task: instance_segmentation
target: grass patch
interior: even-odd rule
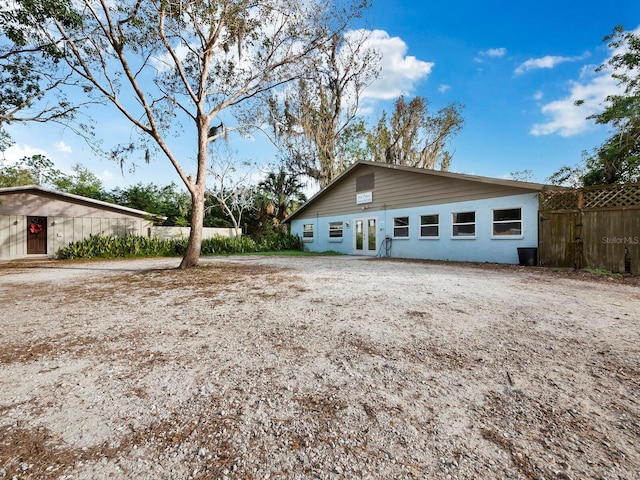
[[[623,278],[622,274],[618,273],[614,273],[608,270],[600,268],[595,269],[588,266],[583,269],[586,272],[598,275],[607,276],[614,278]]]

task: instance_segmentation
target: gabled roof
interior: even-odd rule
[[[416,175],[425,175],[473,182],[498,186],[516,188],[528,192],[537,192],[547,188],[547,185],[536,183],[502,179],[457,173],[421,168],[367,161],[358,161],[345,170],[328,185],[317,193],[288,217],[285,222],[291,221],[293,219],[316,202],[327,195],[347,177],[357,170],[365,166],[383,169],[388,169],[409,172]]]
[[[34,185],[0,188],[0,195],[12,193],[32,193],[38,195],[42,195],[56,198],[73,203],[78,203],[86,205],[90,205],[98,208],[124,212],[142,217],[165,218],[148,212],[127,207],[82,196],[53,190]]]

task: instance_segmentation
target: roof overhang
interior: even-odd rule
[[[355,170],[364,166],[368,166],[410,172],[417,174],[428,175],[480,183],[512,187],[533,192],[538,192],[548,188],[548,185],[536,183],[464,174],[421,168],[367,161],[358,161],[350,166],[323,189],[318,192],[283,221],[289,222],[320,198],[326,195],[347,176]],[[563,187],[553,187],[558,189]]]
[[[0,195],[12,193],[32,193],[57,198],[75,203],[94,206],[94,207],[127,213],[131,215],[158,220],[166,220],[166,218],[152,213],[123,206],[82,196],[49,189],[36,185],[0,188]]]

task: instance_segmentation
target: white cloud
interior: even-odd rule
[[[534,124],[529,133],[536,136],[554,134],[558,134],[565,137],[580,134],[593,128],[593,122],[586,117],[602,112],[608,96],[622,94],[622,88],[617,80],[611,76],[613,72],[609,69],[605,69],[598,73],[594,73],[594,65],[583,66],[579,81],[569,81],[569,95],[562,99],[553,101],[542,106],[541,111],[551,119],[546,123]],[[610,51],[611,56],[622,53],[624,49],[619,49]],[[640,34],[640,26],[633,31],[636,35]],[[584,102],[579,106],[574,105],[577,100]]]
[[[422,61],[413,56],[407,55],[408,46],[400,37],[390,37],[387,32],[380,30],[373,30],[363,47],[374,49],[382,55],[381,62],[381,70],[379,78],[363,92],[363,98],[379,100],[387,100],[394,99],[401,95],[410,93],[414,90],[415,84],[424,79],[431,73],[434,63]]]
[[[586,58],[590,55],[587,53],[583,54],[585,55],[568,57],[558,56],[546,56],[527,60],[517,67],[514,72],[516,75],[520,75],[529,71],[539,69],[551,69],[562,63],[579,61]]]
[[[502,57],[507,54],[507,49],[503,47],[499,48],[492,48],[485,51],[480,51],[480,55],[484,56],[493,57]]]
[[[550,102],[544,105],[540,111],[551,118],[550,122],[532,125],[531,134],[536,136],[552,134],[556,133],[564,137],[575,135],[588,131],[592,127],[592,123],[586,117],[601,112],[603,108],[603,103],[606,97],[615,93],[620,93],[620,88],[617,84],[617,80],[611,77],[610,72],[591,77],[587,82],[583,83],[572,81],[570,85],[570,93],[566,98]],[[581,106],[574,105],[577,100],[585,101]]]
[[[536,100],[540,100],[542,99],[544,95],[542,91],[536,91],[533,96],[534,99]]]
[[[474,58],[474,61],[478,63],[483,63],[484,59],[483,57],[495,58],[499,58],[505,56],[507,52],[507,48],[501,47],[499,48],[491,48],[487,50],[481,51],[479,53],[479,57]]]
[[[30,157],[34,155],[43,155],[49,157],[48,153],[44,150],[37,148],[35,148],[25,144],[15,144],[6,149],[3,155],[3,165],[14,165],[20,160],[25,157]]]
[[[441,93],[444,93],[448,91],[452,87],[449,85],[443,84],[438,87],[438,91]]]
[[[55,143],[55,148],[58,152],[65,153],[72,153],[72,148],[63,141],[60,141]]]

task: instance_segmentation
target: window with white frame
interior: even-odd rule
[[[439,214],[432,214],[430,215],[420,215],[421,222],[420,227],[420,238],[435,238],[439,237]]]
[[[338,241],[342,240],[343,236],[343,222],[329,222],[329,237],[330,241]]]
[[[497,237],[514,236],[522,236],[522,208],[511,208],[509,209],[497,209],[493,210],[492,235]]]
[[[408,215],[403,217],[394,217],[393,238],[409,238],[409,219]]]
[[[476,211],[471,211],[469,212],[457,212],[452,214],[452,237],[467,238],[475,237],[476,233]]]
[[[314,224],[304,224],[303,227],[303,242],[313,242],[314,238]]]

